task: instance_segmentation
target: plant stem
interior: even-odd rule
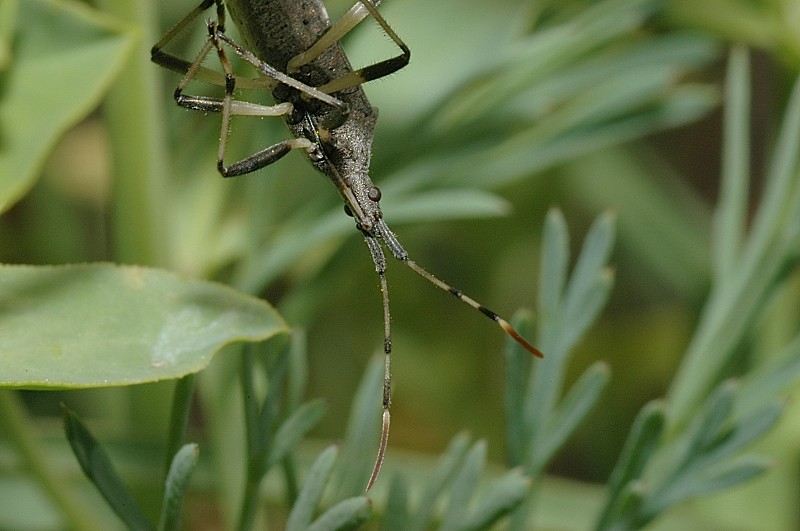
[[[253,477],[252,469],[256,468],[250,465],[247,472],[247,478],[241,512],[239,525],[238,527],[239,531],[248,531],[253,528],[259,498],[258,494],[261,476]]]
[[[113,225],[116,261],[149,265],[165,265],[166,247],[163,218],[164,186],[166,172],[165,137],[159,102],[163,100],[157,84],[156,71],[149,62],[149,44],[156,41],[154,1],[120,2],[116,0],[99,0],[98,4],[104,10],[143,29],[142,39],[136,48],[133,56],[108,95],[105,110],[111,138],[114,163]]]
[[[46,455],[32,429],[32,424],[25,412],[24,406],[15,391],[0,391],[0,425],[4,434],[16,448],[26,468],[31,472],[50,499],[61,511],[65,519],[65,528],[90,531],[103,527],[91,517],[93,513],[68,485],[66,480],[58,475],[54,466],[48,460]]]
[[[184,441],[196,380],[196,374],[190,374],[178,380],[175,384],[169,428],[165,458],[165,477],[169,470],[174,456],[182,446]]]

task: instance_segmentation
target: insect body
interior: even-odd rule
[[[329,179],[342,197],[347,214],[353,216],[357,228],[363,235],[378,274],[383,299],[385,364],[383,394],[383,420],[378,455],[367,486],[368,491],[377,478],[383,461],[389,434],[391,393],[391,338],[388,288],[386,280],[386,260],[381,241],[392,256],[438,287],[483,313],[532,353],[541,357],[541,353],[524,339],[501,317],[436,277],[413,262],[385,221],[379,203],[382,194],[369,177],[371,146],[378,112],[368,101],[360,84],[396,72],[408,63],[411,52],[376,10],[379,0],[360,0],[333,26],[321,0],[204,0],[152,47],[152,60],[184,75],[175,92],[176,102],[183,107],[222,114],[222,126],[217,160],[219,172],[226,177],[249,173],[273,163],[294,149],[304,150],[313,166]],[[270,146],[242,160],[226,165],[224,159],[231,115],[282,116],[293,137]],[[338,40],[368,15],[373,17],[401,50],[402,54],[357,70],[353,70]],[[208,39],[195,60],[190,62],[164,52],[163,47],[205,10],[216,5],[217,20],[208,22]],[[223,99],[186,95],[183,91],[192,78],[226,87]],[[233,99],[235,87],[270,90],[277,104],[268,106]],[[233,73],[226,50],[230,50],[254,66],[261,75],[257,78],[241,78]],[[225,34],[225,5],[243,38],[244,47]],[[214,49],[218,55],[223,72],[204,67],[201,62]]]

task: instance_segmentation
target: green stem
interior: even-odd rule
[[[299,485],[298,485],[296,469],[291,453],[283,459],[281,463],[285,481],[286,488],[287,506],[293,507],[299,495]]]
[[[173,394],[173,400],[169,428],[165,458],[165,477],[169,470],[174,456],[183,445],[196,382],[196,374],[190,374],[180,379],[176,382]]]
[[[1,391],[0,396],[0,426],[5,436],[15,447],[25,466],[36,479],[49,498],[61,511],[65,520],[65,528],[88,531],[103,528],[91,517],[93,513],[71,488],[66,487],[68,481],[56,473],[56,467],[48,461],[47,457],[31,427],[31,423],[27,417],[24,406],[15,391]]]
[[[247,476],[240,520],[238,527],[239,531],[248,531],[253,528],[256,512],[258,506],[260,481],[260,475],[256,474],[259,477],[254,477],[252,471],[256,467],[248,466]]]
[[[116,0],[98,0],[99,6],[106,11],[142,29],[142,38],[138,44],[131,59],[108,95],[105,112],[112,142],[114,165],[113,224],[116,261],[152,265],[166,265],[166,247],[164,226],[162,222],[166,168],[165,137],[160,103],[164,99],[157,82],[156,70],[149,61],[149,47],[155,40],[155,3],[151,1],[123,2]]]
[[[256,425],[259,417],[259,408],[254,385],[254,378],[255,358],[253,352],[253,345],[246,345],[242,352],[241,371],[241,377],[243,397],[244,417],[246,432],[246,449],[247,461],[246,480],[242,502],[239,525],[238,530],[243,531],[252,529],[258,505],[259,495],[259,488],[263,473],[263,467],[261,461],[264,452],[259,452],[260,445],[258,435],[259,431]],[[262,407],[268,407],[265,403]]]

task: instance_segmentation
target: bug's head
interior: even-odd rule
[[[380,189],[375,186],[371,181],[367,175],[360,178],[355,178],[351,177],[349,185],[343,193],[345,201],[344,209],[346,214],[354,218],[357,228],[362,231],[367,233],[374,234],[376,227],[382,219],[383,215],[379,203],[381,196]]]

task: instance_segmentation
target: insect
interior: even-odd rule
[[[370,490],[378,477],[387,447],[390,423],[392,346],[388,287],[386,277],[387,262],[383,248],[422,277],[490,318],[515,340],[534,355],[542,357],[541,352],[523,338],[505,319],[433,275],[413,261],[386,223],[379,204],[381,193],[369,177],[372,138],[378,111],[371,106],[361,86],[365,82],[391,74],[409,64],[410,51],[376,9],[381,0],[360,0],[333,26],[322,0],[204,0],[152,46],[151,57],[153,62],[184,75],[173,94],[177,104],[188,109],[221,113],[221,130],[217,159],[218,170],[225,177],[247,174],[271,164],[295,149],[305,152],[312,165],[334,185],[344,202],[345,212],[354,218],[356,227],[364,238],[379,278],[384,316],[384,368],[382,428],[376,460],[365,490]],[[238,161],[226,165],[225,153],[232,115],[281,116],[293,136]],[[401,51],[400,55],[354,70],[338,41],[370,14]],[[195,59],[190,62],[162,50],[181,31],[211,6],[216,6],[216,20],[207,21],[208,38]],[[183,94],[190,80],[200,80],[224,87],[224,97],[218,98]],[[263,105],[234,99],[235,88],[271,90],[275,105]],[[227,56],[230,51],[254,66],[260,75],[255,79],[235,75]],[[239,45],[226,34],[226,7],[245,44]],[[212,50],[217,54],[223,72],[203,66],[202,62]]]

